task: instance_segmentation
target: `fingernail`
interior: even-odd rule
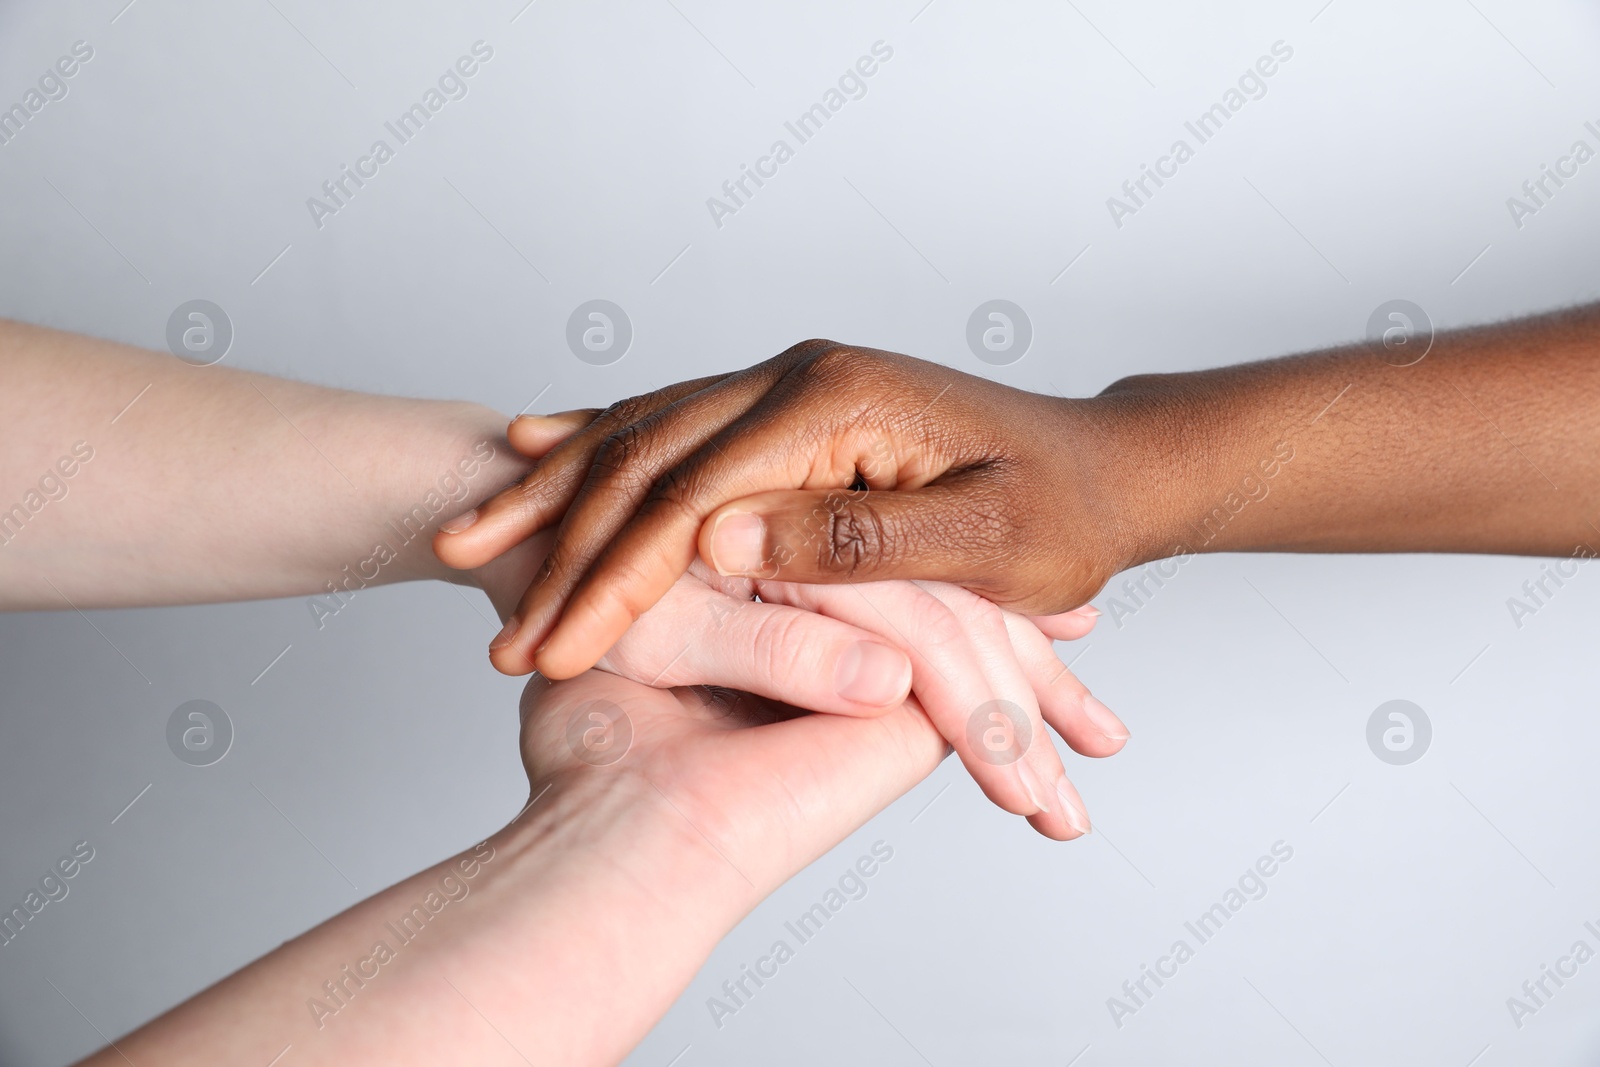
[[[516,615],[512,615],[506,622],[502,629],[490,643],[489,649],[491,653],[504,648],[512,642],[520,626],[520,620]]]
[[[1088,619],[1093,619],[1098,618],[1102,614],[1101,610],[1091,604],[1076,609],[1072,612]]]
[[[475,507],[443,523],[439,527],[441,531],[450,534],[458,533],[465,530],[474,524],[480,515]]]
[[[1123,741],[1129,738],[1130,732],[1118,717],[1102,702],[1092,695],[1087,695],[1084,700],[1083,704],[1086,715],[1099,731],[1110,740]]]
[[[728,512],[720,517],[713,528],[710,540],[711,557],[710,564],[722,576],[745,576],[762,571],[765,548],[765,524],[761,516],[751,512]]]
[[[1063,777],[1057,784],[1056,793],[1062,805],[1064,816],[1070,826],[1081,835],[1090,833],[1091,827],[1087,816],[1073,799],[1067,779]]]
[[[858,641],[845,650],[837,662],[834,679],[836,692],[843,698],[871,707],[884,707],[903,699],[910,685],[911,666],[907,657],[896,649],[876,642]]]
[[[1025,757],[1017,763],[1019,777],[1030,800],[1037,808],[1039,812],[1048,813],[1049,809],[1041,798],[1042,794],[1041,782]]]

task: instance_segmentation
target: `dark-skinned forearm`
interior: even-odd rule
[[[1560,555],[1600,551],[1600,309],[1592,306],[1510,323],[1441,334],[1419,363],[1396,367],[1381,346],[1362,345],[1216,370],[1126,378],[1075,409],[1083,417],[1092,473],[1117,520],[1118,535],[1129,564],[1195,551],[1454,552]]]

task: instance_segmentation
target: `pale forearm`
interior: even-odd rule
[[[1395,352],[1363,346],[1217,370],[1126,379],[1087,403],[1114,459],[1105,465],[1142,541],[1134,561],[1189,551],[1444,551],[1566,555],[1585,545],[1600,551],[1600,310],[1587,307],[1558,315],[1440,335],[1424,359],[1410,366],[1392,365],[1421,351]]]
[[[131,1061],[153,1067],[271,1062],[289,1045],[294,1064],[540,1064],[597,1066],[619,1062],[676,998],[717,942],[750,904],[748,886],[699,839],[690,840],[658,797],[595,793],[579,801],[553,789],[510,826],[481,845],[366,900],[278,949],[86,1061],[95,1067]]]
[[[478,405],[374,396],[278,379],[221,366],[195,367],[166,354],[8,322],[0,326],[0,610],[196,602],[318,593],[356,573],[368,583],[447,575],[427,547],[432,527],[503,485],[528,466],[504,444],[502,417]]]

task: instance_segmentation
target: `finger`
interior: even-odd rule
[[[546,415],[519,415],[513,418],[507,430],[507,441],[515,452],[529,459],[539,460],[593,420],[598,411],[593,408]],[[486,501],[441,523],[432,540],[433,551],[445,564],[458,568],[487,565],[489,558],[475,565],[469,561],[475,557],[458,549],[461,539],[453,539],[453,535],[462,532],[477,522]]]
[[[513,449],[528,458],[540,459],[573,434],[590,425],[601,413],[601,409],[582,409],[547,415],[519,414],[512,419],[507,428],[507,440]]]
[[[819,612],[890,639],[911,653],[913,694],[989,799],[1012,814],[1035,815],[1052,804],[1048,792],[1025,777],[1036,765],[1020,758],[1042,732],[1038,709],[1019,670],[1007,677],[1001,665],[997,644],[1009,640],[998,623],[986,633],[972,620],[964,620],[934,594],[914,583],[874,583],[842,587],[810,586],[779,582],[758,584],[762,600]],[[1001,714],[1000,730],[1012,730],[1020,719],[1029,725],[1004,739],[1012,748],[983,746],[988,713]]]
[[[991,498],[983,472],[973,470],[915,490],[874,491],[774,491],[751,496],[720,507],[701,525],[697,547],[710,566],[720,574],[771,577],[806,583],[919,579],[981,587],[984,574],[1005,570],[1015,544],[1003,516],[1004,506]]]
[[[599,413],[596,408],[545,415],[518,415],[513,418],[507,430],[507,440],[513,450],[524,457],[536,460],[542,459],[552,450],[590,422]],[[435,546],[449,543],[448,535],[461,532],[476,522],[480,516],[479,507],[475,507],[440,524],[434,539]]]
[[[899,497],[922,497],[924,507],[936,512],[943,497],[960,487],[932,486],[920,490],[856,493],[840,490],[814,491],[801,490],[773,491],[746,499],[755,501],[780,500],[790,508],[782,522],[786,533],[770,543],[760,531],[751,535],[728,528],[722,533],[762,544],[760,549],[741,544],[745,566],[717,565],[715,553],[706,542],[714,519],[703,522],[696,511],[667,502],[670,498],[653,494],[611,543],[597,552],[590,543],[572,549],[564,525],[551,557],[561,562],[565,576],[561,588],[531,593],[522,616],[548,618],[560,609],[559,624],[538,631],[549,636],[533,657],[539,669],[555,677],[568,677],[588,667],[640,617],[696,558],[696,535],[701,539],[700,555],[722,575],[810,582],[884,576],[884,571],[943,577],[954,568],[936,564],[870,566],[855,570],[830,553],[840,544],[846,552],[854,535],[846,528],[853,520],[869,521],[862,509]],[[803,481],[812,460],[788,449],[790,470],[775,462],[769,476],[774,480]],[[529,634],[524,647],[535,647],[538,635]],[[809,561],[802,561],[802,551],[813,553]],[[886,513],[895,513],[899,505],[889,504]]]
[[[899,707],[910,692],[913,670],[908,656],[895,645],[842,621],[789,606],[729,598],[701,585],[693,599],[663,601],[664,610],[645,616],[600,662],[600,667],[657,687],[707,685],[741,690],[814,711],[863,717],[881,716]]]
[[[599,413],[599,409],[584,409],[547,415],[519,414],[512,419],[507,430],[507,440],[513,450],[524,457],[536,460],[542,459],[553,449],[589,423]],[[476,522],[480,514],[476,506],[440,524],[433,540],[436,546],[448,542],[448,535],[460,532]]]
[[[1047,637],[1053,640],[1067,641],[1080,639],[1091,632],[1101,614],[1100,610],[1092,605],[1085,605],[1071,611],[1054,615],[1042,616],[1029,616],[1029,621]]]
[[[1113,755],[1124,747],[1129,736],[1128,728],[1101,702],[1092,695],[1056,655],[1052,643],[1028,619],[1008,612],[1005,621],[1012,647],[1038,700],[1043,717],[1076,753],[1097,758]]]
[[[655,392],[617,402],[551,448],[532,472],[453,522],[434,539],[434,551],[446,565],[463,569],[482,565],[531,534],[556,523],[582,485],[596,456],[611,434],[719,378],[707,378],[677,384]],[[539,427],[516,431],[526,438],[539,438]]]
[[[1081,799],[1067,778],[1065,769],[1045,725],[1034,690],[1017,658],[1003,611],[965,589],[943,583],[917,582],[951,610],[965,628],[995,698],[983,706],[972,709],[965,724],[969,739],[975,734],[986,742],[999,734],[1003,744],[982,754],[1001,765],[985,769],[1013,773],[1039,808],[1028,815],[1030,824],[1043,835],[1059,840],[1069,840],[1090,832],[1090,825]]]
[[[785,374],[751,408],[707,440],[683,462],[660,476],[635,515],[625,516],[589,569],[571,585],[553,589],[539,604],[539,631],[549,633],[536,657],[540,670],[562,678],[587,667],[666,591],[694,555],[699,526],[720,504],[764,490],[847,488],[859,480],[874,488],[917,487],[943,474],[951,462],[943,453],[948,441],[888,426],[878,414],[908,399],[901,395],[881,395],[860,387],[842,392],[836,362],[808,361],[817,345],[797,346],[777,359]],[[911,399],[925,409],[947,392],[952,382]]]
[[[740,417],[770,389],[781,368],[769,363],[726,377],[713,386],[687,395],[610,435],[594,454],[592,466],[566,509],[545,568],[519,609],[519,631],[508,656],[537,659],[540,668],[555,677],[567,677],[587,668],[683,574],[693,557],[693,524],[685,523],[688,532],[679,536],[679,550],[664,560],[653,560],[648,586],[653,592],[628,610],[607,612],[611,624],[590,642],[583,662],[547,661],[533,652],[550,632],[571,594],[606,549],[614,534],[629,522],[652,491],[656,479],[701,448],[706,439]],[[525,481],[537,479],[537,471]]]

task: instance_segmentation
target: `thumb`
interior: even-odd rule
[[[899,707],[909,694],[913,676],[911,660],[904,652],[873,634],[827,616],[783,605],[731,599],[713,594],[709,602],[715,619],[703,633],[690,636],[677,658],[647,680],[655,686],[706,685],[738,689],[808,710],[872,718]],[[683,620],[678,620],[677,634],[683,634]]]
[[[705,519],[699,534],[699,553],[718,574],[811,583],[900,579],[938,580],[955,584],[989,586],[1015,544],[1004,502],[977,490],[966,474],[914,490],[792,490],[761,493],[724,505]]]

